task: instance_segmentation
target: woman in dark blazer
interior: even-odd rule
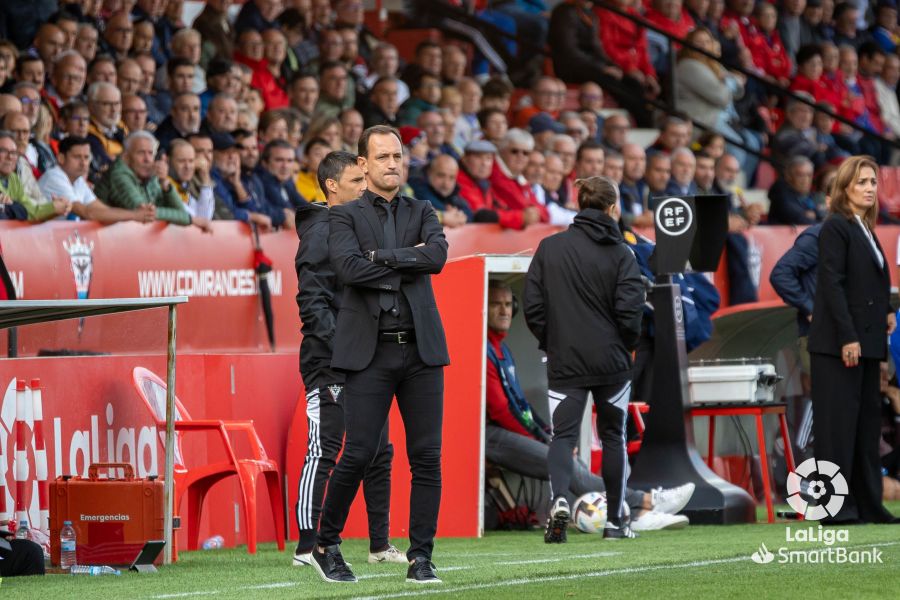
[[[894,518],[882,505],[882,478],[879,457],[880,413],[880,363],[886,360],[886,340],[897,324],[889,302],[890,284],[889,266],[874,231],[877,212],[877,165],[870,157],[856,156],[845,161],[838,170],[833,186],[830,214],[823,224],[819,239],[819,261],[816,291],[808,345],[811,357],[812,396],[814,412],[815,458],[837,464],[850,489],[839,512],[830,505],[829,522],[888,522]]]

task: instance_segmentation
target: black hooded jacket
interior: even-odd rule
[[[543,239],[532,260],[527,276],[524,294],[524,314],[529,327],[548,357],[548,381],[552,388],[578,388],[623,383],[631,379],[632,361],[631,355],[640,337],[645,290],[635,256],[625,243],[617,224],[611,217],[594,208],[580,211],[568,230]]]
[[[295,261],[299,289],[297,299],[302,326],[302,339],[300,349],[300,371],[307,391],[333,384],[343,384],[344,374],[331,369],[333,339],[340,300],[340,287],[329,259],[328,237],[329,233],[328,209],[325,205],[310,203],[296,207],[296,228],[300,241]]]

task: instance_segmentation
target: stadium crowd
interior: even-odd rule
[[[249,0],[238,8],[229,0],[209,0],[189,27],[183,20],[184,0],[39,0],[0,7],[0,197],[2,218],[40,222],[52,219],[163,221],[210,231],[210,220],[235,219],[266,229],[293,227],[296,209],[305,202],[325,201],[314,175],[321,159],[331,150],[354,150],[363,128],[383,123],[399,127],[408,152],[406,192],[431,201],[446,228],[487,221],[518,230],[536,223],[570,224],[576,212],[574,179],[604,173],[622,184],[622,216],[628,225],[649,226],[657,195],[717,192],[732,195],[732,233],[763,224],[809,224],[823,219],[824,189],[839,162],[851,154],[868,153],[885,165],[894,158],[892,142],[900,131],[898,13],[892,1],[835,4],[830,0],[786,0],[779,5],[749,0],[615,0],[611,5],[689,43],[669,57],[669,39],[591,1],[508,0],[504,2],[408,1],[411,25],[434,26],[434,10],[458,11],[484,25],[419,43],[409,60],[367,28],[362,0]],[[767,213],[742,195],[769,159],[778,170]],[[632,126],[658,127],[659,138],[647,148],[626,142]],[[675,102],[684,120],[643,102],[661,99]],[[551,59],[535,71],[532,47],[547,47]],[[723,62],[756,74],[770,85],[723,66]],[[490,34],[498,30],[520,35],[516,41]],[[798,92],[800,99],[778,95],[778,87]],[[671,76],[676,81],[674,98],[663,82]]]

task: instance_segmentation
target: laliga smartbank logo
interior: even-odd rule
[[[776,561],[781,564],[883,564],[882,553],[879,548],[853,549],[838,545],[850,543],[849,529],[823,528],[821,523],[804,527],[785,526],[785,543],[794,546],[783,546],[770,551],[763,542],[750,558],[757,564],[768,564]],[[838,514],[849,491],[847,483],[838,466],[832,462],[810,458],[802,463],[787,476],[788,504],[810,523]],[[797,544],[817,544],[816,548],[804,548]]]

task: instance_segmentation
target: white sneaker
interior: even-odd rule
[[[312,563],[312,557],[311,553],[295,553],[293,556],[292,566],[310,566]]]
[[[673,515],[681,511],[689,502],[695,490],[695,483],[688,483],[674,488],[664,489],[660,487],[651,490],[651,499],[652,511]]]
[[[368,563],[372,564],[385,563],[395,563],[410,564],[405,554],[392,545],[390,545],[386,550],[374,553],[369,552]]]
[[[685,527],[689,524],[689,520],[686,516],[680,515],[673,515],[652,510],[643,512],[639,517],[631,520],[631,526],[634,531],[648,531],[670,529],[681,529]]]

